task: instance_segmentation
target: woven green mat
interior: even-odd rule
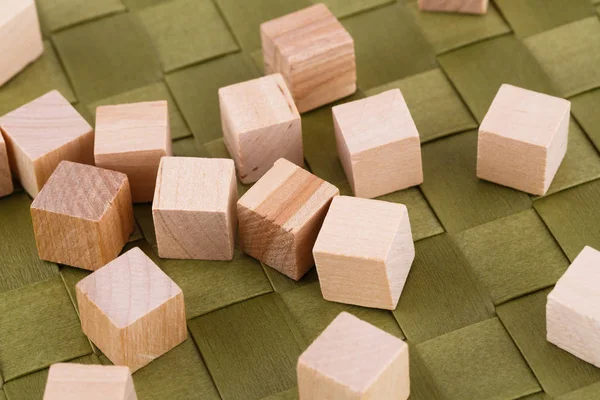
[[[340,311],[348,311],[410,343],[412,400],[478,400],[482,399],[575,400],[600,399],[600,371],[550,344],[545,339],[545,304],[547,293],[585,244],[600,247],[600,0],[493,0],[486,16],[420,13],[415,0],[324,0],[355,39],[359,91],[345,102],[400,87],[421,135],[425,182],[421,186],[382,197],[408,206],[416,245],[416,258],[397,309],[393,312],[348,306],[323,300],[314,268],[297,283],[238,251],[231,262],[164,260],[158,259],[150,205],[135,205],[137,228],[126,249],[139,245],[184,291],[190,336],[184,343],[132,375],[140,399],[222,399],[226,400],[297,399],[295,369],[297,357]],[[0,115],[56,88],[91,122],[97,105],[163,99],[169,101],[174,153],[181,156],[228,157],[222,138],[217,97],[218,87],[260,76],[262,69],[258,24],[317,2],[312,0],[37,0],[44,38],[45,55],[0,89]],[[0,201],[0,400],[41,400],[49,365],[56,362],[111,363],[81,333],[73,287],[87,272],[38,260],[29,214],[30,198],[20,189]],[[477,128],[502,82],[568,98],[573,104],[568,153],[547,195],[539,198],[479,180],[475,176]],[[349,186],[336,154],[330,105],[302,115],[305,156],[309,170],[349,193]],[[240,194],[249,188],[239,184]]]

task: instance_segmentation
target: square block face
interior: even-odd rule
[[[164,258],[220,260],[229,260],[233,259],[235,233],[237,222],[236,204],[238,199],[234,163],[229,159],[217,159],[182,157],[164,157],[161,161],[152,209],[159,255]]]
[[[453,12],[477,14],[483,14],[487,12],[488,4],[489,0],[418,0],[419,9],[427,11]]]
[[[154,101],[98,107],[96,113],[96,122],[94,156],[96,165],[103,168],[119,171],[127,174],[130,182],[133,202],[149,202],[153,199],[157,173],[161,157],[172,155],[168,107],[167,101]]]
[[[298,385],[301,399],[357,399],[368,398],[385,400],[390,399],[407,399],[409,395],[409,349],[406,343],[386,332],[343,311],[305,351],[298,360]]]
[[[300,112],[305,112],[350,95],[356,91],[356,72],[354,42],[351,36],[324,4],[318,4],[264,23],[260,26],[265,73],[280,72],[288,84]]]
[[[240,180],[244,183],[254,183],[268,171],[279,158],[284,158],[300,166],[303,166],[303,152],[301,123],[300,116],[289,91],[281,75],[275,74],[264,77],[232,85],[219,89],[219,98],[224,139],[225,143],[230,154],[235,161],[237,170]]]
[[[0,16],[0,52],[3,56],[3,61],[0,65],[0,87],[29,64],[38,58],[44,51],[43,45],[36,8],[34,0],[3,0],[2,7],[2,13]]]
[[[244,252],[274,268],[293,279],[298,280],[314,265],[312,249],[330,204],[331,199],[339,194],[339,189],[285,159],[280,159],[264,176],[241,197],[237,205],[239,224],[240,245]]]
[[[598,333],[600,326],[600,311],[598,307],[600,300],[600,252],[587,245],[576,258],[548,296],[547,309],[547,337],[550,342],[591,364],[600,367],[600,337]]]
[[[11,169],[13,174],[32,197],[36,197],[50,176],[61,161],[65,160],[87,164],[94,164],[93,156],[94,136],[92,128],[58,91],[52,91],[35,100],[5,115],[0,118],[0,129],[6,141]]]
[[[128,366],[134,371],[142,367],[183,341],[187,338],[185,311],[182,292],[178,285],[174,282],[138,248],[134,248],[80,281],[76,287],[77,296],[83,331],[113,363]]]
[[[45,260],[91,270],[100,268],[117,256],[127,241],[134,228],[131,198],[128,180],[124,174],[86,165],[62,161],[31,206],[31,212],[39,257]]]
[[[415,252],[407,208],[401,204],[343,196],[334,197],[313,249],[323,296],[326,300],[377,308],[394,309],[397,304],[415,256]]]
[[[568,136],[570,109],[570,101],[504,84],[497,93],[479,129],[477,169],[477,177],[533,194],[542,195],[546,193],[566,153]]]
[[[10,169],[7,150],[6,144],[0,132],[0,197],[5,196],[12,193],[14,189]]]
[[[374,96],[333,107],[333,112],[338,155],[356,197],[373,198],[423,183],[423,177],[419,134],[400,90],[393,89]]]

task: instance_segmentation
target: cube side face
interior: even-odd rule
[[[363,398],[361,393],[354,392],[348,387],[320,373],[304,363],[299,362],[297,368],[297,375],[299,395],[299,400],[318,400],[322,399],[339,400],[359,400]]]
[[[353,193],[356,193],[356,187],[353,168],[352,160],[352,156],[349,149],[339,123],[335,112],[333,112],[334,130],[336,141],[336,147],[337,153],[343,168],[346,176],[353,191]]]
[[[394,305],[395,309],[404,287],[413,262],[415,257],[415,250],[408,213],[406,210],[405,214],[400,223],[386,259],[385,263],[389,281],[391,295]]]
[[[1,132],[0,133],[0,197],[8,195],[12,193],[14,189],[12,179],[7,150],[6,144],[3,139]]]
[[[570,105],[569,108],[557,130],[547,151],[547,164],[544,182],[544,193],[547,192],[567,152],[568,144],[568,139],[570,120]]]
[[[131,194],[128,180],[125,180],[116,195],[111,205],[98,223],[99,238],[102,245],[101,249],[103,257],[103,265],[115,259],[128,241],[131,234],[135,228]]]
[[[100,400],[109,399],[120,400],[135,399],[136,397],[127,397],[127,393],[129,386],[133,387],[133,383],[129,369],[121,366],[82,365],[83,364],[62,363],[64,364],[53,364],[50,369],[44,395],[44,400],[78,400],[84,398],[90,400]],[[133,395],[135,396],[135,389]]]
[[[487,12],[488,4],[489,0],[419,0],[418,4],[421,10],[447,12],[453,12],[477,14],[483,14]]]
[[[371,386],[367,391],[365,397],[369,399],[394,400],[408,400],[410,393],[409,352],[407,344],[403,348],[392,362],[383,372]]]

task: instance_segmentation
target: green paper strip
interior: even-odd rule
[[[574,116],[581,125],[587,135],[595,145],[596,149],[600,151],[600,114],[598,111],[598,104],[600,104],[600,88],[577,96],[570,99],[572,104],[572,112]]]
[[[594,384],[567,394],[557,397],[556,400],[597,400],[600,396],[600,383]]]
[[[126,10],[126,8],[120,0],[104,0],[100,1],[78,0],[59,1],[55,0],[37,0],[36,3],[41,25],[45,33],[53,32],[79,23]]]
[[[373,8],[382,6],[393,2],[395,0],[354,0],[350,1],[346,0],[310,0],[313,4],[324,3],[337,18],[343,18],[366,11]]]

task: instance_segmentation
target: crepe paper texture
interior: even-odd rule
[[[293,280],[273,268],[268,266],[261,262],[261,266],[271,285],[274,291],[281,294],[286,292],[318,281],[318,275],[315,267],[312,268],[298,281]]]
[[[125,5],[119,0],[104,0],[100,1],[78,0],[37,0],[36,3],[39,17],[43,32],[48,33],[57,31],[79,23],[111,14],[121,12],[126,10]]]
[[[571,98],[570,100],[572,104],[572,113],[593,143],[596,149],[600,151],[600,114],[598,111],[598,104],[600,104],[600,89],[596,89]]]
[[[558,397],[557,396],[556,400],[594,400],[600,397],[600,383],[596,383]]]
[[[310,0],[312,4],[324,3],[337,18],[342,18],[362,12],[367,11],[373,8],[389,4],[394,2],[394,0],[355,0],[351,1],[345,0]]]

